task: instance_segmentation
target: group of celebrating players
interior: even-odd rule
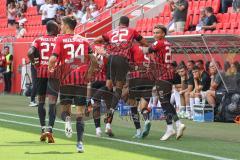
[[[77,151],[81,153],[84,152],[83,143],[84,123],[84,119],[91,111],[93,117],[96,129],[96,135],[101,136],[100,122],[103,101],[106,105],[104,122],[106,123],[105,133],[111,137],[114,136],[111,126],[113,118],[114,112],[120,99],[123,99],[127,104],[131,106],[131,114],[136,130],[135,138],[145,138],[149,133],[151,125],[149,116],[151,111],[148,107],[148,102],[150,97],[154,96],[160,101],[166,118],[167,130],[160,140],[166,140],[175,135],[177,139],[181,138],[186,127],[182,124],[177,115],[175,108],[170,102],[172,87],[172,82],[174,71],[171,65],[171,60],[170,45],[164,38],[167,32],[166,28],[161,25],[156,25],[153,30],[155,41],[151,46],[136,30],[129,28],[129,18],[125,16],[120,17],[119,27],[110,31],[95,39],[91,43],[83,37],[74,34],[74,30],[77,24],[75,17],[64,16],[61,22],[61,30],[56,22],[50,20],[46,25],[48,35],[37,38],[33,43],[28,52],[28,57],[37,70],[38,112],[41,128],[41,141],[48,139],[48,143],[54,143],[53,128],[56,116],[56,106],[58,95],[60,95],[61,113],[62,120],[65,121],[65,132],[67,137],[72,137],[71,116],[71,104],[76,106]],[[45,101],[47,95],[49,103],[49,123],[46,128],[45,116],[46,118]],[[138,52],[134,52],[133,47],[136,42],[141,46],[143,54]],[[139,111],[143,115],[145,122],[143,131],[141,131],[140,118]],[[104,45],[104,50],[100,50],[98,45]],[[173,123],[176,122],[176,131],[174,130]]]

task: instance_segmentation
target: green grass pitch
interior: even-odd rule
[[[21,96],[6,96],[0,95],[0,159],[19,160],[38,160],[43,159],[48,160],[68,160],[73,159],[96,160],[169,160],[184,160],[223,159],[240,159],[240,125],[223,123],[198,123],[187,120],[183,120],[187,127],[184,137],[178,141],[174,138],[172,138],[168,141],[162,142],[158,139],[163,135],[165,128],[165,121],[153,121],[150,135],[144,140],[133,139],[132,136],[134,135],[135,131],[132,121],[128,118],[120,118],[116,113],[113,123],[113,130],[116,136],[113,138],[109,138],[103,134],[102,138],[95,137],[95,129],[92,119],[86,122],[84,142],[85,153],[77,153],[75,146],[76,134],[70,139],[66,138],[63,131],[64,125],[59,119],[55,124],[55,129],[54,133],[56,144],[48,144],[39,141],[40,132],[39,121],[37,118],[37,107],[28,107],[29,100],[25,97]],[[104,131],[104,125],[102,121],[102,131]],[[73,125],[73,129],[75,130],[75,125]]]

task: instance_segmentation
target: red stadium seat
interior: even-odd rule
[[[236,22],[238,14],[236,13],[230,13],[230,17],[229,21],[232,22]]]
[[[194,10],[198,10],[199,8],[199,1],[193,1],[193,5],[192,9]]]
[[[222,19],[223,15],[223,14],[220,13],[216,15],[217,19],[218,22],[221,23],[223,18]]]
[[[212,3],[212,7],[214,11],[214,13],[218,13],[220,8],[220,0],[213,0]]]
[[[230,14],[228,13],[224,13],[222,17],[222,22],[227,23],[225,22],[229,22]]]
[[[231,28],[229,29],[239,29],[238,26],[238,22],[231,22]]]
[[[212,6],[212,0],[208,0],[206,3],[206,7],[208,7]]]
[[[200,1],[199,4],[199,9],[202,9],[206,7],[206,1]]]
[[[193,16],[192,25],[195,26],[199,23],[199,15],[198,14],[194,14]]]
[[[223,29],[223,23],[217,23],[216,29],[218,30]]]
[[[228,23],[223,23],[223,29],[230,29],[231,23],[227,22]]]

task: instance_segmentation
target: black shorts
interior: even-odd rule
[[[129,98],[131,99],[135,99],[139,100],[142,96],[143,97],[147,99],[151,97],[152,95],[152,89],[155,84],[155,82],[147,79],[133,78],[135,79],[130,79],[129,82]]]
[[[134,79],[130,79],[129,82],[129,98],[133,99],[137,99],[138,100],[142,97],[146,98],[144,99],[150,99],[148,98],[152,97],[152,90],[154,86],[157,86],[157,89],[159,93],[161,103],[162,102],[169,101],[169,95],[171,95],[172,87],[172,83],[171,83],[168,81],[161,80],[155,81],[150,80],[146,79],[136,78]]]
[[[61,105],[70,105],[72,104],[77,106],[81,106],[86,105],[87,86],[75,86],[68,85],[64,86],[61,86],[60,89],[60,101]]]
[[[58,96],[59,88],[59,81],[56,79],[41,78],[37,78],[37,94],[41,96],[46,95]]]
[[[108,59],[107,65],[107,69],[106,74],[107,79],[114,81],[112,82],[120,81],[124,82],[126,81],[126,77],[130,67],[129,68],[129,63],[127,59],[127,58],[121,56],[115,55],[110,55]]]
[[[106,82],[104,81],[94,81],[96,82],[92,82],[91,87],[92,88],[94,89],[98,89],[105,86],[106,84]]]
[[[14,20],[8,20],[8,24],[14,25],[16,21]]]

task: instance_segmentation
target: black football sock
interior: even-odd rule
[[[49,132],[53,133],[52,132],[52,128],[53,128],[56,116],[56,105],[54,104],[49,104],[49,125],[47,125],[51,128],[49,128]]]
[[[78,117],[76,120],[76,124],[77,138],[77,142],[83,141],[84,126],[84,122],[81,117]]]
[[[136,129],[140,129],[141,128],[140,121],[140,117],[137,110],[137,107],[131,107],[131,115]]]
[[[45,106],[44,108],[45,103],[39,103],[38,108],[38,117],[39,115],[40,124],[42,127],[46,125],[45,123],[46,111]]]

